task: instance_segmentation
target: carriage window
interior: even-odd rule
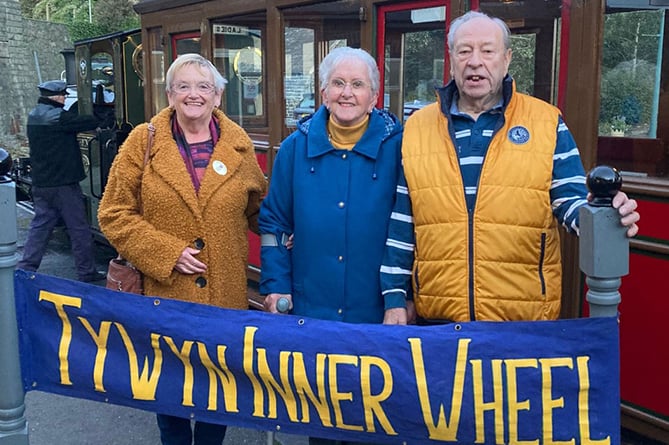
[[[284,78],[284,86],[286,98],[285,123],[286,127],[294,127],[299,119],[305,116],[314,114],[316,101],[316,83],[315,74],[316,70],[314,62],[315,53],[314,49],[315,35],[314,29],[299,26],[291,27],[286,26],[285,31],[285,43],[286,53],[285,58],[286,74]]]
[[[625,175],[662,177],[669,173],[669,163],[662,134],[663,125],[658,117],[662,111],[660,107],[663,44],[665,24],[665,9],[632,10],[628,9],[609,9],[605,15],[601,70],[598,153],[598,162],[614,166]]]
[[[655,138],[657,130],[657,119],[660,84],[660,72],[662,60],[662,31],[664,27],[664,10],[645,10],[613,13],[605,15],[601,85],[600,120],[599,135],[604,136],[624,136],[638,138]]]
[[[264,94],[263,87],[264,65],[262,45],[262,27],[257,20],[250,21],[246,18],[231,19],[215,21],[212,27],[214,54],[214,64],[228,81],[222,102],[222,106],[226,114],[240,125],[247,127],[259,127],[266,126],[266,118],[264,112]]]
[[[93,97],[94,104],[114,104],[114,71],[112,57],[108,52],[98,52],[91,57],[91,73]],[[98,98],[98,93],[102,94]]]
[[[285,126],[292,130],[300,118],[313,114],[320,103],[320,89],[318,77],[318,65],[331,49],[342,46],[360,47],[360,2],[356,0],[347,0],[292,8],[283,10],[284,21],[285,67],[284,87],[285,99]]]
[[[187,33],[177,34],[172,37],[172,48],[173,52],[172,56],[175,60],[179,55],[191,53],[201,54],[201,47],[200,42],[201,38],[199,32],[193,32],[191,33]]]
[[[384,84],[383,106],[405,121],[411,114],[436,100],[434,88],[443,85],[444,79],[446,44],[446,6],[432,6],[425,8],[410,9],[408,4],[406,7],[382,12],[385,23],[383,32],[385,39],[384,70],[383,74]]]

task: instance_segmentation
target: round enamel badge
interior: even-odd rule
[[[212,165],[213,169],[216,173],[220,175],[224,175],[227,174],[227,168],[225,164],[221,161],[219,160],[215,160]]]
[[[524,144],[528,142],[530,137],[529,131],[525,127],[521,126],[515,126],[509,130],[508,135],[509,140],[515,144]]]

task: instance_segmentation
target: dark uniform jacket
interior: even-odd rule
[[[75,110],[67,111],[63,109],[63,105],[46,97],[39,97],[37,106],[28,115],[27,131],[30,147],[32,185],[40,187],[53,187],[77,183],[86,177],[79,146],[76,137],[78,132],[94,129],[98,126],[98,120],[93,116],[80,116]]]

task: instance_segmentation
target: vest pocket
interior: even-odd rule
[[[545,256],[546,244],[546,239],[547,235],[544,231],[541,235],[540,247],[538,267],[538,274],[541,287],[541,293],[544,297],[546,294],[546,286],[543,269]]]

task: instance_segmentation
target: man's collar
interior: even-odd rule
[[[52,99],[51,97],[41,96],[38,99],[38,103],[46,104],[49,105],[57,107],[64,107],[64,103],[62,103]]]
[[[449,111],[450,115],[463,116],[469,116],[469,114],[465,112],[461,112],[458,107],[459,92],[455,89],[454,93]],[[502,97],[494,106],[487,110],[482,113],[494,111],[503,111],[504,101]]]
[[[440,99],[442,113],[452,115],[467,115],[465,113],[460,112],[457,106],[459,95],[457,87],[452,79],[444,86],[436,89],[438,95]],[[510,102],[513,91],[513,79],[508,73],[504,79],[502,85],[502,97],[500,101],[488,111],[493,110],[498,110],[503,111]]]

